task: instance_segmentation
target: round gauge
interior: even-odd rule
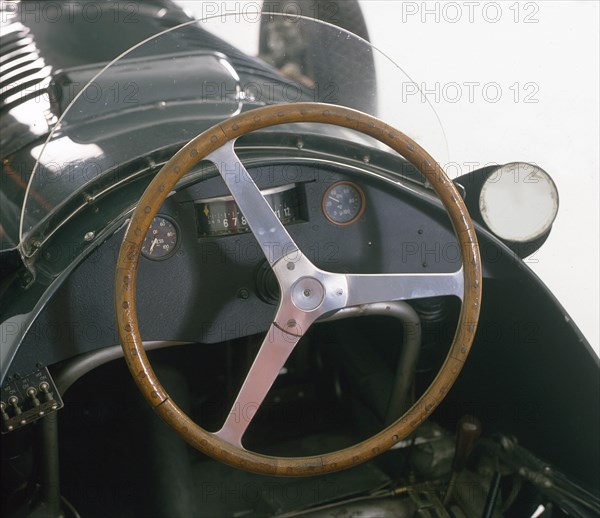
[[[162,216],[154,217],[146,236],[141,252],[144,257],[154,260],[162,260],[172,256],[176,249],[178,242],[178,233],[174,222]]]
[[[353,182],[346,181],[342,181],[334,184],[328,188],[323,197],[322,206],[323,212],[327,219],[334,224],[343,226],[352,224],[359,219],[363,212],[365,207],[365,197],[361,188]]]

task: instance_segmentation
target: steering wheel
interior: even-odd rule
[[[456,379],[466,359],[473,341],[479,315],[481,295],[481,265],[476,235],[468,212],[453,184],[430,155],[406,135],[369,115],[343,107],[317,103],[298,103],[263,107],[246,112],[213,126],[189,142],[166,163],[146,189],[132,215],[120,250],[115,277],[115,302],[118,331],[128,367],[142,393],[159,416],[193,447],[216,459],[238,468],[262,474],[285,476],[303,476],[327,473],[351,467],[382,453],[414,431],[433,411],[443,399]],[[140,251],[151,221],[179,179],[201,160],[208,160],[214,163],[242,212],[276,276],[280,286],[280,301],[272,323],[236,399],[232,410],[219,431],[211,433],[193,422],[171,399],[157,378],[145,353],[139,331],[136,310],[136,279]],[[373,137],[398,152],[418,168],[436,191],[450,218],[461,249],[462,267],[452,274],[338,274],[324,271],[313,265],[296,245],[284,226],[274,213],[234,151],[235,139],[252,131],[280,124],[301,122],[326,123],[353,129]],[[358,444],[335,452],[305,457],[275,457],[248,451],[242,445],[242,438],[253,417],[290,354],[312,323],[322,316],[344,308],[377,302],[404,300],[453,294],[463,300],[458,326],[446,359],[434,380],[414,405],[401,417],[385,429]],[[235,409],[247,409],[241,416]]]

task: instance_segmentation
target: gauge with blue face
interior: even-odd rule
[[[322,205],[322,209],[325,216],[330,222],[337,225],[344,226],[352,224],[358,220],[364,211],[365,207],[365,197],[363,191],[357,184],[347,181],[341,181],[334,184],[327,189],[323,197]]]
[[[159,215],[153,218],[152,222],[145,238],[141,252],[144,257],[153,260],[162,260],[171,257],[175,252],[178,242],[178,233],[177,228],[173,222],[165,217]]]

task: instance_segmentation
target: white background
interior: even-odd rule
[[[556,296],[599,354],[599,142],[599,72],[600,50],[599,3],[595,1],[416,2],[392,0],[360,0],[372,43],[401,66],[418,85],[422,86],[440,119],[448,140],[448,151],[437,159],[453,166],[448,171],[452,178],[469,171],[473,164],[503,163],[522,161],[536,163],[550,174],[559,188],[560,208],[551,235],[540,251],[525,261]],[[259,1],[240,1],[206,2],[183,1],[179,3],[200,17],[208,12],[229,12],[236,7],[248,13]],[[226,36],[236,38],[250,54],[257,52],[258,23]],[[387,78],[379,75],[378,80],[385,84]],[[398,128],[410,134],[410,128]]]
[[[426,2],[433,13],[426,15],[422,2],[403,2],[379,0],[361,1],[373,44],[395,58],[419,85],[422,81],[431,88],[436,83],[495,82],[502,86],[502,99],[496,103],[487,102],[482,95],[456,103],[443,100],[434,104],[448,137],[450,163],[523,161],[536,163],[551,174],[558,188],[561,207],[548,241],[527,263],[557,297],[599,354],[599,180],[599,61],[599,2],[592,1],[499,2],[501,18],[493,23],[497,17],[494,2]],[[521,84],[534,83],[520,93],[534,94],[526,103],[523,95],[515,102],[514,91],[509,88],[517,82]],[[462,12],[462,19],[452,24],[459,10],[446,4],[457,4]],[[468,5],[474,3],[471,20]]]

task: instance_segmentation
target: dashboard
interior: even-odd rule
[[[143,340],[151,341],[195,342],[214,344],[265,331],[271,323],[278,297],[278,285],[243,215],[229,194],[221,177],[213,177],[172,192],[155,218],[145,240],[140,260],[138,282],[138,311]],[[427,189],[416,183],[360,170],[332,160],[313,160],[277,159],[248,164],[248,169],[271,206],[305,255],[320,269],[340,273],[381,273],[404,272],[449,273],[458,270],[461,264],[458,245],[445,212]],[[16,357],[11,370],[28,373],[36,363],[50,365],[79,354],[119,344],[114,322],[113,289],[114,269],[123,232],[122,228],[93,252],[72,272],[34,323]]]

